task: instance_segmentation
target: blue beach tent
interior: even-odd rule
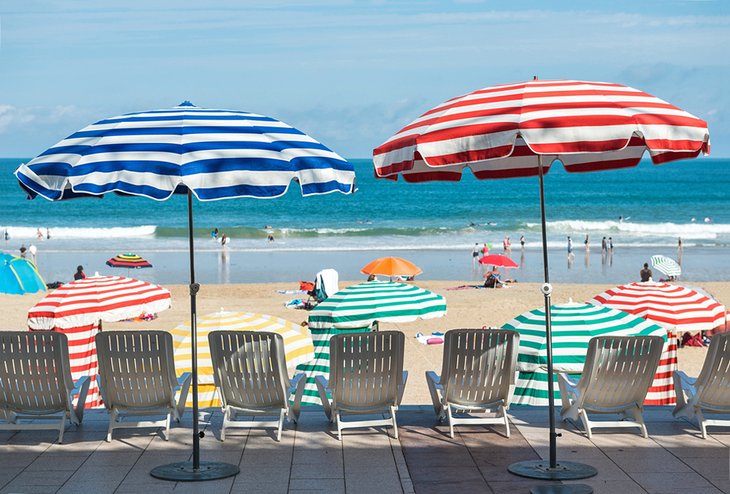
[[[17,257],[4,253],[0,253],[0,293],[13,294],[21,295],[27,293],[34,293],[42,290],[46,291],[46,286],[34,263],[30,260]]]

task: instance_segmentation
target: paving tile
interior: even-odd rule
[[[717,493],[721,492],[707,480],[695,473],[680,473],[662,472],[660,473],[643,473],[634,477],[634,480],[642,487],[651,493],[693,492],[693,494],[699,492],[710,492]]]
[[[90,454],[75,454],[71,453],[65,454],[56,453],[45,454],[40,456],[25,469],[26,472],[34,472],[53,471],[66,470],[75,471],[90,458]]]

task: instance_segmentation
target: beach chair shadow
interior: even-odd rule
[[[0,430],[58,430],[58,442],[62,443],[67,418],[73,425],[80,425],[83,419],[85,401],[91,380],[89,376],[84,376],[73,382],[71,371],[67,336],[59,332],[0,331],[0,421]],[[75,397],[77,404],[72,404]]]
[[[588,439],[592,438],[592,428],[617,428],[634,427],[639,428],[643,437],[648,439],[648,433],[643,418],[643,404],[656,372],[665,340],[658,336],[603,336],[590,338],[584,368],[580,378],[576,383],[566,372],[559,374],[559,386],[562,405],[560,413],[562,420],[581,421]],[[608,420],[592,421],[589,417],[588,413],[619,415],[621,420],[616,421]]]
[[[426,378],[435,412],[439,420],[448,422],[450,438],[454,438],[454,426],[458,424],[504,424],[506,437],[510,436],[509,422],[507,412],[515,387],[516,367],[519,342],[519,332],[507,330],[456,329],[446,332],[441,375],[437,375],[434,371],[426,371]],[[473,416],[477,412],[495,412],[495,417]]]
[[[188,372],[176,377],[172,335],[165,331],[148,330],[144,331],[124,331],[104,331],[96,334],[96,342],[99,366],[99,385],[104,404],[109,413],[109,424],[106,441],[110,443],[114,429],[162,427],[164,440],[169,440],[171,419],[179,422],[183,415],[186,401],[192,378],[192,374]]]

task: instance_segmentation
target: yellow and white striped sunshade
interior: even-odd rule
[[[217,330],[269,331],[282,335],[285,346],[287,365],[289,369],[313,359],[314,353],[312,338],[308,329],[292,322],[271,315],[243,312],[222,311],[197,317],[198,375],[198,399],[200,408],[220,406],[220,402],[215,392],[212,364],[208,342],[208,333]],[[178,325],[171,332],[174,341],[176,370],[178,374],[191,370],[191,338],[190,323]],[[192,395],[189,395],[187,406],[192,406]]]

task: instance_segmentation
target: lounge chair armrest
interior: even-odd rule
[[[191,381],[192,379],[192,373],[188,372],[186,372],[177,377],[178,384],[176,389],[182,388],[182,387],[186,385],[186,381]]]
[[[408,378],[408,371],[403,370],[402,374],[402,378],[401,382],[398,387],[398,400],[396,404],[398,407],[401,403],[404,392]]]
[[[697,380],[696,376],[693,378],[688,376],[685,372],[680,370],[676,370],[673,374],[675,375],[677,379],[681,382],[683,386],[689,386],[694,387],[695,384]]]
[[[559,373],[558,376],[559,381],[561,381],[570,388],[576,388],[578,383],[578,381],[573,379],[566,373]]]
[[[72,415],[70,417],[71,422],[77,425],[82,423],[86,399],[91,381],[90,376],[82,376],[74,383],[74,387],[69,394],[71,399],[78,395],[77,405],[74,407]]]
[[[296,374],[291,380],[288,394],[294,394],[294,399],[290,406],[289,419],[297,422],[300,415],[301,403],[306,381],[306,376],[304,372]]]
[[[175,420],[180,421],[184,413],[188,394],[192,381],[192,373],[186,371],[177,378],[178,383],[175,390],[179,390],[179,395],[175,409]]]
[[[328,391],[331,391],[328,386],[328,380],[324,375],[315,376],[315,381],[320,397],[324,411],[329,420],[333,422],[333,417],[331,404],[327,394]]]
[[[425,374],[426,379],[428,384],[432,383],[437,389],[441,389],[444,387],[443,386],[440,382],[440,376],[433,371],[426,371]]]

